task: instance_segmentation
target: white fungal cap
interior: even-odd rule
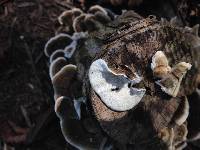
[[[153,71],[156,67],[161,66],[168,66],[168,61],[165,55],[162,51],[157,51],[153,57],[152,58],[151,68]]]
[[[171,71],[171,67],[169,66],[167,58],[163,52],[161,51],[157,51],[153,57],[152,58],[151,69],[153,70],[154,76],[162,78],[164,76]]]
[[[131,85],[129,88],[129,84],[135,84],[140,82],[141,78],[137,75],[135,80],[130,80],[126,75],[120,74],[116,74],[109,69],[105,61],[101,59],[97,59],[99,60],[94,61],[90,67],[89,72],[89,77],[90,83],[94,91],[99,95],[101,99],[105,104],[106,105],[113,110],[118,111],[126,111],[131,109],[137,105],[140,102],[146,91],[145,89],[140,89],[131,87]]]

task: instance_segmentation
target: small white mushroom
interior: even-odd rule
[[[89,72],[89,77],[90,83],[94,91],[99,95],[101,99],[107,106],[113,110],[118,111],[126,111],[131,109],[137,105],[140,102],[146,91],[145,89],[139,88],[135,88],[131,86],[128,85],[133,85],[138,83],[141,81],[141,77],[137,76],[136,77],[136,78],[132,80],[127,77],[126,75],[122,74],[116,74],[109,69],[105,61],[101,59],[97,59],[99,60],[94,61],[90,67]]]
[[[171,67],[169,66],[167,58],[163,52],[161,51],[157,51],[153,57],[152,58],[151,68],[153,71],[154,76],[157,77],[161,78],[163,77],[171,71]]]

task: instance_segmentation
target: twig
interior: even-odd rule
[[[43,127],[49,123],[52,119],[52,114],[54,114],[54,112],[52,108],[50,108],[44,113],[42,113],[44,114],[40,116],[37,120],[35,127],[32,128],[27,137],[26,144],[31,144],[36,138],[39,133]]]
[[[29,127],[33,126],[31,124],[30,118],[28,116],[26,109],[22,106],[20,106],[20,108],[25,119],[26,122],[28,126]]]
[[[34,76],[35,76],[37,83],[40,88],[42,87],[41,84],[40,79],[38,77],[36,68],[34,62],[31,52],[31,51],[28,45],[24,39],[22,39],[24,42],[24,46],[27,54],[30,61]]]

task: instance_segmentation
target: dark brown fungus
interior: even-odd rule
[[[88,31],[93,31],[99,29],[98,22],[96,21],[96,17],[95,16],[91,14],[87,14],[84,20],[85,25]]]
[[[74,97],[73,92],[74,94],[74,92],[71,86],[72,86],[72,82],[73,84],[76,80],[77,72],[77,67],[74,65],[68,64],[70,65],[66,65],[59,71],[53,76],[52,81],[53,86],[54,90],[54,96],[55,100],[59,97],[61,96]]]
[[[51,63],[55,60],[60,57],[65,57],[65,55],[64,51],[60,49],[61,50],[57,50],[52,53],[49,60],[50,60],[50,64]]]
[[[68,62],[64,57],[60,57],[56,59],[50,64],[49,71],[50,78],[52,79],[56,73],[60,71],[64,66],[68,64]]]
[[[88,13],[93,14],[95,16],[95,20],[96,20],[100,22],[105,24],[106,23],[110,22],[111,20],[111,19],[108,14],[108,12],[102,7],[98,5],[94,5],[96,6],[92,6],[88,11]]]
[[[87,30],[85,24],[84,19],[85,21],[86,14],[81,14],[81,15],[75,18],[73,22],[73,28],[75,32],[83,32]]]
[[[75,18],[79,16],[83,13],[82,10],[81,10],[78,8],[73,8],[72,10],[68,10],[63,12],[58,18],[58,20],[61,25],[68,26],[72,26],[72,23]]]
[[[88,13],[95,14],[97,12],[101,12],[105,14],[106,15],[107,15],[107,11],[102,7],[98,5],[93,5],[95,6],[90,7],[88,11]]]
[[[106,15],[103,13],[99,11],[100,12],[97,12],[93,15],[95,15],[95,19],[101,23],[104,24],[108,23],[112,20],[111,19],[106,13]]]
[[[56,100],[55,109],[56,113],[60,120],[61,129],[64,136],[67,142],[71,144],[73,146],[79,149],[88,150],[92,150],[99,149],[100,145],[103,140],[104,139],[102,135],[91,134],[91,133],[86,132],[82,125],[81,121],[74,118],[74,117],[76,114],[76,112],[74,108],[73,100],[67,97],[62,97],[64,96],[60,97]]]
[[[44,50],[46,56],[49,57],[51,56],[54,51],[61,49],[63,49],[72,42],[72,39],[70,35],[61,33],[57,35],[56,36],[51,38],[46,44]]]

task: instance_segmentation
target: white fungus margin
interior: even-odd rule
[[[101,59],[98,59],[91,64],[89,71],[89,77],[90,83],[94,91],[99,95],[101,99],[105,104],[106,105],[113,110],[118,111],[126,111],[131,109],[137,105],[140,102],[144,95],[146,91],[145,89],[139,88],[130,87],[129,84],[132,85],[139,83],[141,81],[141,77],[137,75],[135,79],[131,80],[126,75],[122,74],[116,74],[109,69],[105,61]]]

